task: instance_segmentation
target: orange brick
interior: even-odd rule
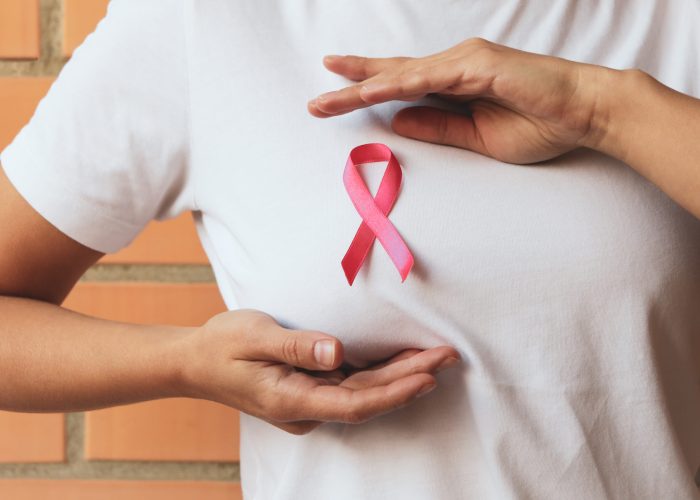
[[[85,450],[89,458],[100,459],[223,461],[235,461],[239,459],[238,413],[230,408],[206,401],[174,398],[88,412],[87,418]],[[215,286],[211,284],[94,283],[79,283],[66,300],[65,306],[83,313],[112,320],[156,324],[200,325],[215,314],[226,309]]]
[[[39,0],[1,0],[0,5],[0,58],[19,59],[37,59],[40,54],[40,41]]]
[[[242,500],[241,488],[239,483],[204,481],[158,481],[68,480],[23,479],[0,479],[0,497],[15,500],[187,500]]]
[[[87,413],[86,424],[85,454],[87,459],[110,460],[210,461],[239,461],[239,415],[237,411],[223,405],[207,401],[175,398],[148,402],[95,411]]]
[[[30,414],[0,411],[0,462],[64,462],[65,456],[64,414]]]
[[[227,310],[214,284],[117,283],[83,282],[77,284],[64,303],[65,307],[90,315],[112,320],[148,324],[169,324],[185,326],[199,326],[215,314]]]
[[[98,23],[105,15],[107,8],[108,0],[63,0],[64,4],[64,26],[63,49],[64,56],[69,57],[73,52],[95,28]]]
[[[207,264],[208,260],[199,241],[191,213],[185,213],[178,217],[165,221],[154,221],[150,223],[131,245],[119,252],[105,256],[100,262],[105,263],[132,263],[151,264],[155,263],[166,264],[180,263],[199,264]]]
[[[29,121],[40,99],[45,95],[54,79],[50,78],[40,78],[10,77],[8,78],[0,78],[0,151],[9,144],[22,127]],[[1,15],[2,8],[0,8],[0,19]],[[3,5],[1,0],[0,5]]]

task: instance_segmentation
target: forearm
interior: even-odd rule
[[[599,101],[591,142],[589,146],[621,160],[655,184],[676,202],[694,215],[700,218],[700,100],[673,90],[642,71],[621,71],[602,69],[597,77]]]
[[[30,412],[56,412],[86,410],[179,395],[179,340],[192,329],[175,327],[135,325],[102,320],[79,314],[45,302],[0,296],[0,409]]]

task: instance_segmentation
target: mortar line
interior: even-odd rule
[[[26,76],[31,77],[56,76],[60,71],[65,63],[65,59],[62,54],[63,16],[63,4],[61,0],[40,0],[39,22],[40,50],[39,58],[32,60],[14,60],[8,59],[0,60],[0,76],[8,76],[13,77]]]
[[[84,451],[85,435],[85,418],[82,412],[66,413],[64,426],[66,462],[62,463],[0,463],[0,478],[80,479],[153,480],[167,480],[230,481],[235,482],[240,481],[240,464],[227,462],[104,461],[85,461]],[[63,55],[63,16],[64,8],[62,0],[40,0],[40,54],[37,60],[0,60],[0,76],[52,77],[58,75],[67,60]],[[140,265],[98,264],[86,273],[81,281],[148,281],[182,283],[208,283],[215,281],[210,267],[206,265]]]
[[[0,464],[0,479],[37,479],[116,480],[141,481],[155,480],[160,481],[207,481],[240,482],[240,466],[239,462],[143,461],[122,460],[108,461],[92,461],[84,460],[79,462],[67,463],[6,463]]]
[[[152,282],[175,283],[214,283],[215,279],[211,266],[204,264],[95,264],[80,279],[84,282]]]
[[[84,447],[85,425],[85,418],[83,412],[65,413],[65,437],[66,441],[65,446],[66,460],[68,464],[84,461]]]

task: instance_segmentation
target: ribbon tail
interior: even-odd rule
[[[353,284],[355,278],[362,266],[376,237],[369,227],[363,221],[357,231],[355,236],[352,241],[351,244],[341,262],[345,275],[350,286]]]
[[[383,230],[377,232],[377,238],[384,248],[399,272],[403,284],[414,264],[414,257],[393,224],[387,219],[387,224]]]

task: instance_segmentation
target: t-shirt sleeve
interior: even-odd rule
[[[9,180],[34,209],[66,235],[91,248],[108,254],[128,245],[150,220],[168,218],[195,208],[189,183],[188,76],[183,6],[181,0],[111,0],[106,16],[65,65],[28,123],[0,155],[0,162]]]

